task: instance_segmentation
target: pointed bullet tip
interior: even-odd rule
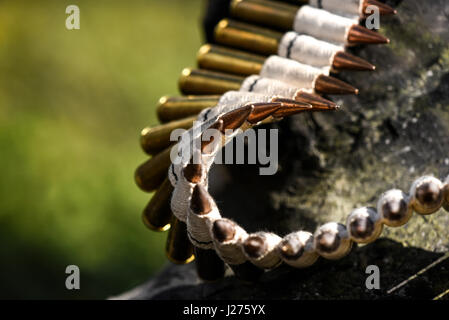
[[[347,41],[353,44],[384,44],[389,43],[389,39],[385,37],[377,32],[368,29],[362,26],[355,24],[349,30]]]
[[[230,221],[222,219],[221,219],[214,222],[212,230],[216,240],[220,242],[230,241],[234,238],[236,230],[234,224]]]
[[[372,71],[374,66],[367,61],[361,58],[344,51],[340,51],[335,54],[333,60],[332,67],[338,70],[343,70],[348,69],[346,70],[365,71]]]
[[[270,102],[266,103],[258,103],[252,104],[253,108],[250,115],[248,116],[247,121],[252,124],[256,123],[265,119],[270,116],[282,106],[282,103],[276,102]]]
[[[312,94],[307,92],[301,91],[300,91],[296,94],[295,99],[296,101],[300,101],[311,104],[313,109],[316,110],[324,110],[322,111],[331,110],[335,110],[339,108],[339,106],[332,101],[324,98],[316,94]]]
[[[220,119],[223,120],[223,125],[222,132],[223,134],[226,129],[230,129],[233,130],[237,129],[244,124],[244,123],[250,115],[254,108],[254,106],[252,105],[247,105],[229,112],[223,115]]]
[[[302,101],[290,99],[286,98],[277,97],[273,99],[273,102],[277,102],[281,103],[281,107],[273,113],[273,117],[280,118],[281,118],[294,115],[305,111],[309,111],[313,110],[313,106],[310,103]]]
[[[212,206],[210,201],[210,197],[208,193],[205,188],[201,185],[197,184],[194,188],[192,193],[190,207],[193,213],[200,215],[206,214],[212,211]]]
[[[357,94],[358,89],[347,83],[343,81],[336,78],[324,75],[321,75],[316,78],[315,83],[315,89],[317,92],[329,94]]]

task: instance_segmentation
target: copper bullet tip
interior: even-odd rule
[[[186,179],[188,181],[196,184],[200,182],[202,178],[202,168],[201,164],[193,162],[187,164],[183,171],[184,176]]]
[[[324,75],[319,75],[315,81],[315,90],[320,93],[335,94],[358,94],[358,89],[347,83],[336,78]]]
[[[356,44],[387,44],[391,41],[377,32],[370,30],[362,26],[358,25],[353,25],[349,30],[347,39],[349,43]]]
[[[332,66],[336,69],[346,69],[360,71],[371,71],[375,70],[375,66],[363,59],[343,51],[341,51],[336,53],[334,57]]]
[[[222,243],[233,239],[235,235],[235,228],[234,224],[230,221],[222,219],[215,221],[212,229],[215,239]]]
[[[226,129],[230,129],[233,130],[238,128],[242,126],[249,116],[254,108],[254,106],[252,105],[247,105],[229,112],[225,114],[220,118],[223,122],[222,134],[223,133],[224,133]]]
[[[194,188],[192,193],[190,207],[193,212],[198,215],[203,215],[208,213],[213,210],[212,209],[211,201],[210,196],[206,190],[202,185],[197,184]]]
[[[273,102],[279,102],[281,103],[281,107],[273,113],[273,117],[277,117],[279,118],[294,115],[298,113],[304,112],[307,111],[311,111],[313,108],[311,104],[300,101],[284,98],[275,98],[274,97]]]
[[[372,6],[377,6],[379,10],[379,14],[382,15],[395,15],[397,14],[397,10],[394,9],[388,5],[376,0],[366,0],[364,1],[363,12],[366,13],[367,6],[374,5]]]
[[[300,101],[311,104],[313,109],[318,110],[335,110],[340,108],[341,107],[332,101],[324,98],[318,95],[300,91],[296,96],[295,99],[296,101]]]
[[[266,250],[266,244],[263,238],[259,236],[255,235],[251,236],[250,236],[243,242],[243,247],[245,251],[248,255],[249,256],[256,259],[262,256]]]
[[[282,106],[282,103],[274,102],[270,102],[272,103],[257,103],[253,104],[253,109],[250,115],[248,116],[247,121],[252,124],[259,122],[265,119],[271,115],[276,111]]]

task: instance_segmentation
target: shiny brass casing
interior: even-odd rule
[[[205,70],[196,69],[194,70],[186,68],[183,71],[179,81],[179,88],[183,94],[221,94],[231,90],[239,90],[244,77]]]
[[[165,96],[160,98],[157,110],[158,117],[161,122],[164,123],[175,120],[183,119],[191,116],[196,115],[204,109],[216,106],[221,95],[207,95],[205,96]]]
[[[277,54],[278,46],[283,34],[272,30],[228,19],[222,19],[215,28],[215,39],[217,43],[266,55]]]
[[[150,201],[143,211],[142,219],[145,225],[150,229],[154,231],[167,231],[170,227],[170,222],[172,217],[172,213],[170,205],[171,196],[173,191],[173,187],[167,177],[162,184],[152,197]]]
[[[297,11],[301,7],[285,3],[263,0],[232,0],[230,7],[231,16],[239,19],[240,20],[256,23],[260,23],[264,25],[284,30],[288,30],[292,29]]]
[[[176,129],[188,129],[192,127],[194,121],[196,120],[197,116],[195,115],[190,117],[183,119],[172,121],[158,126],[152,127],[148,127],[144,128],[141,132],[141,136],[140,141],[142,149],[148,154],[152,155],[157,153],[166,148],[171,144],[176,143],[176,141],[171,141],[170,138],[172,131]]]

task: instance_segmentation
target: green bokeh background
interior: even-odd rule
[[[104,298],[125,291],[146,280],[166,263],[163,250],[166,235],[148,231],[141,222],[141,211],[151,197],[136,187],[133,178],[134,169],[147,158],[139,148],[139,133],[143,127],[156,124],[155,108],[160,95],[177,93],[177,79],[183,67],[194,66],[196,52],[202,42],[201,23],[204,3],[200,0],[74,1],[10,1],[0,1],[0,298],[41,299],[53,298],[68,299]],[[81,289],[68,291],[65,287],[65,267],[72,264],[79,266],[81,273]],[[72,3],[80,7],[81,29],[68,31],[65,27],[65,8]]]

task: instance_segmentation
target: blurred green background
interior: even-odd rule
[[[25,1],[12,0],[0,2],[0,273],[0,298],[19,298],[102,299],[122,292],[144,281],[160,269],[165,262],[164,247],[166,235],[148,231],[141,222],[141,212],[151,196],[136,188],[133,178],[135,167],[146,159],[138,144],[140,130],[147,125],[156,124],[155,108],[160,95],[177,93],[177,79],[183,67],[194,65],[196,52],[202,42],[201,23],[204,3],[200,0],[76,1]],[[65,287],[65,267],[71,264],[79,265],[81,272],[81,289],[68,291]],[[65,27],[65,8],[72,3],[80,7],[81,29],[68,31]]]

